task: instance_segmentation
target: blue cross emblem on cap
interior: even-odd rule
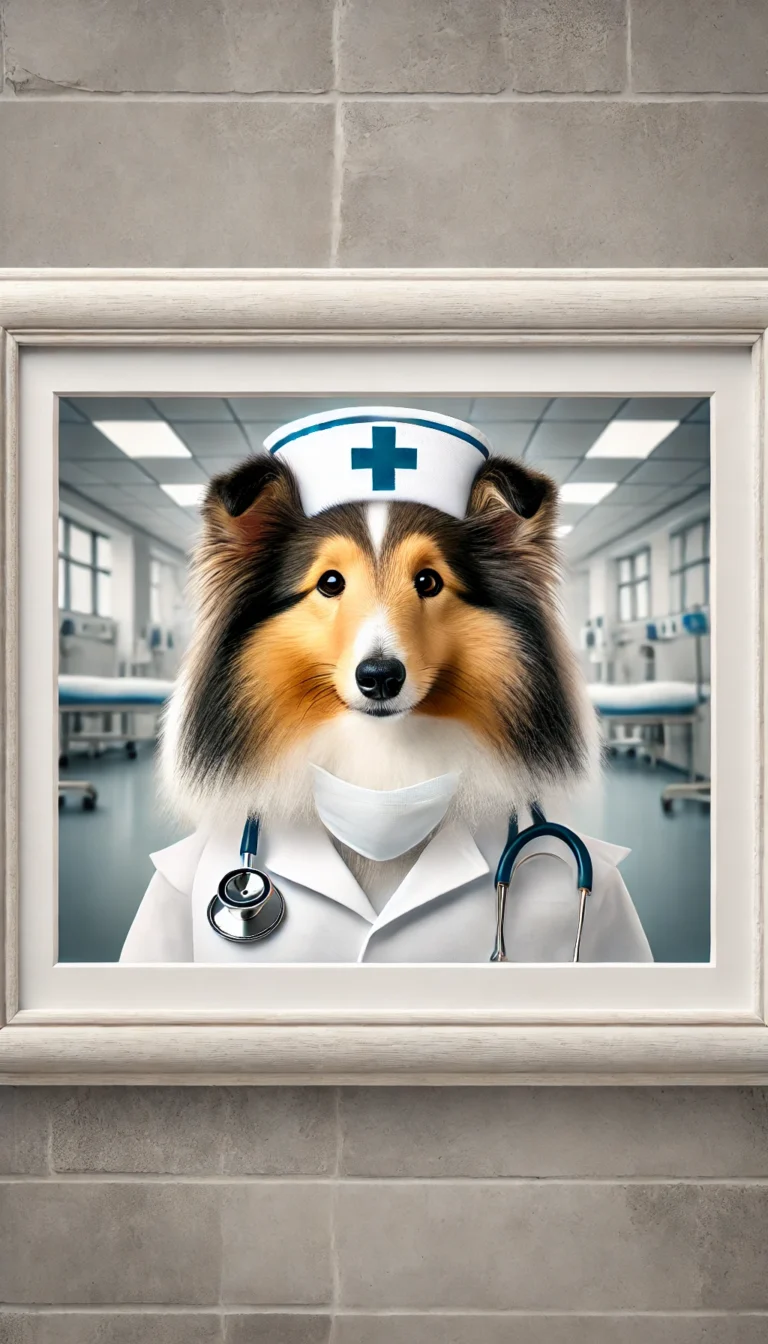
[[[371,486],[374,491],[393,491],[396,487],[396,469],[417,470],[417,449],[410,447],[396,447],[396,426],[374,425],[372,429],[372,444],[371,448],[351,447],[351,465],[353,470],[363,470],[370,469],[372,474]]]

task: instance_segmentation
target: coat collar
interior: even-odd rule
[[[372,924],[376,922],[376,912],[351,872],[335,848],[328,833],[317,820],[286,824],[274,823],[264,828],[258,856],[270,871],[342,904]]]
[[[488,873],[489,865],[476,844],[468,827],[464,822],[456,820],[443,827],[428,844],[382,910],[376,922],[377,930],[419,907]]]
[[[457,820],[443,827],[424,849],[414,865],[378,915],[335,847],[329,835],[319,822],[315,820],[303,823],[277,824],[265,829],[261,852],[266,866],[276,874],[319,892],[354,911],[378,930],[403,915],[489,872],[489,864],[481,853],[465,823]]]

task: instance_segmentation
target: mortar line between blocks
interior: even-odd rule
[[[403,103],[503,105],[592,103],[627,103],[640,106],[655,103],[768,103],[768,91],[652,91],[564,92],[546,91],[525,93],[507,89],[495,95],[446,91],[408,92],[370,91],[361,93],[332,90],[317,92],[281,91],[201,93],[185,90],[171,92],[153,91],[90,91],[74,88],[57,94],[41,90],[31,90],[21,95],[6,94],[5,100],[20,105],[45,102],[57,105],[72,103],[250,103],[314,103],[319,105],[363,102]]]
[[[332,44],[334,115],[332,169],[330,189],[330,202],[331,216],[329,249],[330,253],[329,262],[331,268],[337,267],[340,245],[342,221],[342,199],[345,147],[343,107],[339,94],[340,72],[340,37],[342,0],[334,0],[332,20]]]
[[[339,1201],[342,1149],[343,1145],[341,1111],[341,1089],[336,1086],[334,1100],[336,1146],[335,1150],[334,1179],[331,1195],[329,1215],[329,1227],[330,1243],[329,1248],[332,1282],[332,1319],[331,1330],[334,1331],[333,1322],[338,1311],[340,1299],[340,1271],[338,1255],[337,1225]]]
[[[507,1319],[519,1320],[531,1317],[547,1319],[630,1319],[636,1317],[644,1319],[721,1320],[732,1318],[768,1319],[768,1312],[761,1309],[711,1309],[679,1309],[661,1310],[622,1308],[598,1310],[575,1310],[568,1308],[509,1308],[505,1309],[463,1308],[412,1308],[376,1309],[348,1307],[339,1310],[339,1317],[389,1318],[406,1317],[444,1317],[448,1319],[474,1318]]]
[[[46,1134],[46,1154],[47,1174],[49,1178],[57,1175],[54,1164],[53,1149],[53,1125],[52,1108],[48,1106],[46,1116],[47,1125]]]
[[[220,1344],[225,1344],[226,1334],[226,1329],[224,1316],[225,1306],[223,1298],[225,1246],[224,1242],[224,1216],[223,1199],[221,1195],[216,1201],[217,1209],[218,1266],[218,1300]]]
[[[631,1186],[699,1186],[751,1188],[768,1188],[768,1176],[655,1176],[651,1175],[565,1176],[418,1175],[414,1176],[382,1175],[301,1175],[258,1174],[198,1175],[163,1173],[78,1172],[74,1173],[57,1171],[49,1175],[14,1173],[0,1174],[0,1185],[101,1184],[161,1186],[166,1185],[208,1186],[213,1185],[232,1187],[246,1184],[275,1186],[284,1185],[330,1185],[431,1186],[444,1185],[467,1186],[497,1189],[501,1186]]]
[[[633,81],[632,48],[632,0],[626,0],[626,94],[629,99],[632,98],[634,86]]]
[[[338,1310],[338,1317],[380,1318],[421,1317],[516,1319],[526,1318],[583,1319],[622,1319],[627,1318],[656,1319],[707,1320],[747,1319],[768,1320],[768,1312],[764,1309],[677,1309],[661,1310],[625,1308],[585,1310],[546,1308],[424,1308],[404,1307],[380,1309],[361,1307],[345,1307]],[[217,1317],[220,1313],[218,1307],[195,1304],[130,1303],[90,1304],[35,1304],[8,1301],[0,1304],[0,1316],[23,1313],[43,1317],[51,1315],[115,1316],[120,1315],[146,1316],[151,1315]],[[271,1304],[232,1304],[224,1310],[223,1317],[277,1315],[301,1317],[328,1314],[332,1308],[330,1302],[301,1305],[275,1303]]]

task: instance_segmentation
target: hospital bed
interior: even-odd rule
[[[64,768],[68,764],[70,745],[73,741],[98,745],[124,743],[129,758],[135,758],[138,736],[135,723],[135,715],[148,715],[157,721],[174,688],[172,681],[138,677],[104,677],[77,675],[60,675],[58,679],[58,698],[60,727],[59,748],[59,765]],[[91,781],[59,779],[59,806],[68,793],[82,793],[84,809],[91,810],[96,806],[97,794]],[[82,716],[101,716],[101,729],[82,729]],[[114,730],[112,718],[117,715],[120,720],[120,730]]]
[[[630,684],[594,683],[588,687],[591,702],[605,728],[622,725],[635,728],[680,726],[686,729],[688,777],[687,783],[666,786],[662,794],[662,807],[669,812],[674,798],[694,797],[707,802],[710,795],[710,780],[696,780],[695,760],[696,728],[699,722],[701,707],[709,701],[709,687],[694,682],[672,681],[650,681]]]

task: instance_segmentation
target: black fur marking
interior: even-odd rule
[[[257,497],[267,485],[286,479],[285,469],[282,464],[265,454],[248,458],[230,473],[213,478],[209,486],[208,500],[220,499],[230,516],[237,517],[243,514],[255,501]]]
[[[556,784],[585,769],[586,745],[552,633],[556,613],[549,609],[549,599],[525,556],[535,541],[515,547],[513,517],[507,543],[499,539],[498,518],[482,510],[461,522],[426,506],[401,504],[392,508],[384,546],[394,546],[416,531],[432,536],[441,548],[464,590],[462,600],[473,606],[497,613],[514,631],[526,672],[526,696],[530,708],[524,717],[510,708],[499,707],[505,730],[506,749],[542,780]],[[505,482],[504,497],[517,499],[517,514],[531,508],[535,513],[554,488],[547,477],[530,476],[530,488],[526,485],[526,468],[492,459],[479,473],[498,487]]]
[[[530,519],[536,514],[546,499],[554,497],[554,486],[548,477],[528,470],[521,464],[511,460],[490,457],[475,478],[473,489],[484,483],[491,485],[497,490],[510,509],[524,519]]]
[[[234,678],[237,658],[245,640],[259,626],[301,602],[309,593],[300,586],[321,542],[331,536],[349,536],[370,552],[371,545],[362,508],[357,505],[337,506],[310,520],[301,511],[293,479],[281,464],[262,458],[243,463],[232,475],[212,482],[210,497],[220,498],[234,518],[243,515],[266,486],[278,480],[284,487],[284,497],[265,503],[257,543],[244,544],[236,589],[213,594],[223,609],[211,632],[211,644],[202,663],[197,663],[189,691],[180,746],[183,766],[200,785],[225,772],[236,770],[244,763],[253,725],[241,721]]]

